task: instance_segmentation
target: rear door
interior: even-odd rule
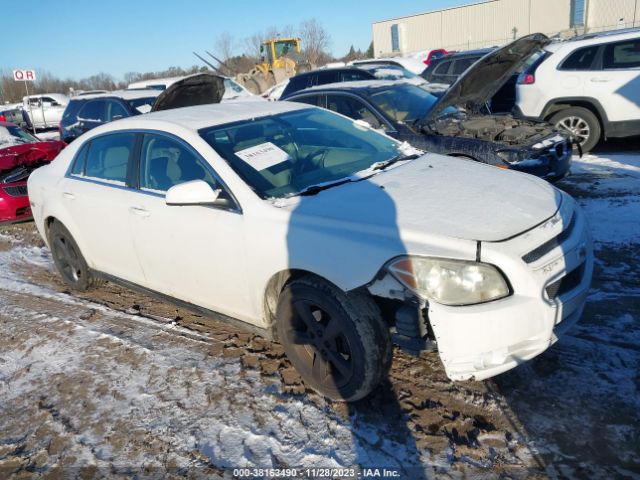
[[[135,283],[143,283],[142,271],[135,252],[130,229],[130,208],[137,195],[136,191],[129,188],[130,169],[135,152],[136,134],[127,132],[114,132],[95,137],[81,148],[75,158],[70,171],[61,181],[62,200],[74,224],[68,226],[72,234],[80,240],[84,255],[91,267],[98,270]]]
[[[605,44],[602,51],[602,70],[590,72],[588,79],[588,90],[606,109],[609,121],[617,122],[640,119],[640,38]]]

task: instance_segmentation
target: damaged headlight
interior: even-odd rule
[[[404,256],[396,259],[387,265],[387,271],[406,287],[425,299],[446,305],[468,305],[486,302],[508,296],[510,292],[509,287],[504,277],[494,266],[484,263],[427,257]]]
[[[520,151],[514,150],[501,150],[496,152],[499,157],[508,164],[518,163],[522,160],[522,156]]]

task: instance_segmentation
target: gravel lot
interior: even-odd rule
[[[636,268],[640,259],[640,155],[626,151],[624,143],[575,161],[573,175],[558,185],[579,199],[592,223],[597,259],[595,277],[583,320],[565,337],[535,360],[488,381],[452,383],[446,377],[436,352],[414,357],[397,350],[389,380],[370,397],[353,405],[330,402],[306,389],[277,344],[111,284],[81,295],[67,291],[55,271],[50,256],[31,222],[0,229],[0,478],[65,478],[78,474],[81,478],[170,477],[178,476],[231,478],[232,467],[394,467],[406,478],[640,478],[640,274]]]

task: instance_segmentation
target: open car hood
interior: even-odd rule
[[[453,106],[461,107],[468,111],[476,111],[488,102],[498,91],[526,61],[532,54],[549,44],[551,40],[543,34],[535,33],[521,38],[499,49],[492,51],[476,62],[465,72],[457,80],[440,98],[434,106],[426,115],[423,122],[431,121],[441,112],[448,107]]]
[[[176,108],[206,104],[219,103],[225,94],[224,78],[220,76],[209,73],[201,73],[188,76],[174,83],[165,90],[157,98],[151,110],[152,112]]]

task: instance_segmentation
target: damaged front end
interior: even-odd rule
[[[48,152],[24,145],[4,149],[0,154],[0,223],[10,223],[28,220],[32,217],[28,196],[27,185],[27,179],[34,170],[49,163],[52,157]]]
[[[567,133],[556,130],[552,125],[540,122],[533,122],[517,119],[510,115],[469,115],[461,113],[440,116],[428,124],[423,126],[424,133],[450,138],[449,153],[465,155],[477,160],[502,168],[525,172],[549,180],[559,180],[569,173],[572,150],[571,138]]]

